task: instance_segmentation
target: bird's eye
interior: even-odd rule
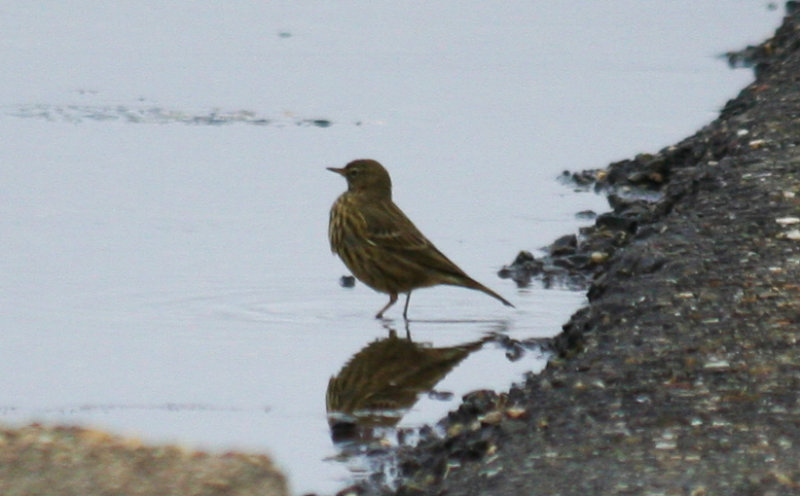
[[[348,176],[353,177],[357,176],[359,172],[357,169],[353,169],[349,171],[348,172]]]

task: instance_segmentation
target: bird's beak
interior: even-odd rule
[[[338,168],[328,167],[327,170],[334,172],[343,176],[345,175],[345,169],[343,168]]]

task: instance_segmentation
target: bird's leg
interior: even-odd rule
[[[393,292],[391,293],[390,294],[390,299],[388,303],[376,314],[375,318],[379,319],[383,318],[383,313],[397,301],[398,297],[397,293]]]
[[[406,302],[404,308],[403,314],[404,320],[408,320],[407,316],[407,312],[409,304],[411,291],[409,290],[407,294]]]

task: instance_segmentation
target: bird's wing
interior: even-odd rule
[[[391,202],[372,205],[366,209],[362,209],[361,213],[366,225],[366,235],[369,243],[382,248],[400,251],[408,251],[425,250],[433,244],[425,237],[399,208]]]
[[[366,224],[367,238],[369,243],[388,252],[393,252],[403,257],[410,256],[412,260],[422,267],[442,273],[466,277],[466,274],[434,246],[393,202],[386,202],[361,211]]]

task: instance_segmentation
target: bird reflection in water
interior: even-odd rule
[[[338,374],[330,379],[327,390],[326,401],[329,423],[334,442],[368,443],[376,438],[376,431],[395,426],[406,412],[417,402],[420,394],[433,392],[436,384],[471,353],[481,348],[491,337],[458,346],[436,348],[412,342],[407,328],[407,337],[400,339],[394,329],[389,328],[389,336],[370,343],[354,355]]]

